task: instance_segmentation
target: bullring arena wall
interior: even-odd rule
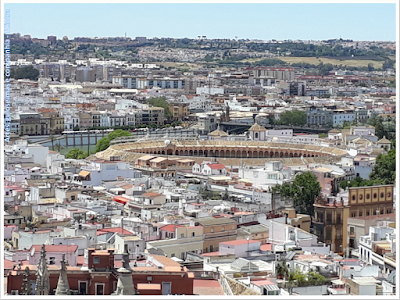
[[[122,160],[133,164],[139,158],[147,154],[158,156],[169,156],[185,159],[191,158],[197,162],[201,162],[206,159],[214,158],[226,165],[233,165],[237,166],[241,162],[247,165],[263,165],[265,161],[274,161],[278,160],[282,161],[284,165],[300,165],[306,163],[333,163],[339,161],[341,157],[347,155],[346,150],[342,149],[317,145],[292,144],[272,142],[210,141],[170,141],[168,144],[163,141],[146,141],[113,145],[104,151],[96,153],[94,159],[102,159],[109,160],[113,157],[118,157]]]

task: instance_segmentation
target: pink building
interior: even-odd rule
[[[47,262],[50,265],[59,265],[62,258],[62,254],[64,253],[69,266],[77,266],[78,252],[78,245],[45,245],[45,247]],[[29,251],[29,265],[36,265],[39,263],[41,252],[40,254],[42,245],[32,245]]]

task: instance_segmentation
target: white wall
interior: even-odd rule
[[[359,285],[359,295],[376,295],[376,285],[374,284],[372,285]]]

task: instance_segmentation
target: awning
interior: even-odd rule
[[[87,177],[90,173],[89,171],[81,171],[79,174],[79,176],[83,177]]]
[[[113,199],[113,201],[114,201],[125,205],[128,201],[129,203],[129,199],[126,198],[121,196],[115,196]]]
[[[385,244],[381,243],[383,244],[376,244],[376,247],[379,247],[385,249],[391,249],[391,245],[389,244]]]

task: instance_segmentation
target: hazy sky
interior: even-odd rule
[[[89,4],[47,4],[43,3],[35,4],[20,3],[9,4],[5,3],[3,7],[11,9],[11,33],[29,34],[33,37],[44,38],[50,35],[56,35],[58,39],[67,36],[71,39],[75,37],[103,37],[122,36],[126,35],[133,38],[137,36],[155,37],[196,38],[200,35],[209,38],[243,38],[268,40],[273,39],[281,40],[288,39],[312,39],[317,40],[337,38],[360,40],[367,40],[396,41],[396,5],[392,3],[384,3],[380,4],[364,3],[349,4],[345,3],[324,4],[320,3],[269,3],[247,4],[233,3],[217,4],[199,3],[201,4],[180,3],[160,4],[154,3],[142,4],[138,3],[106,4],[95,3]]]

